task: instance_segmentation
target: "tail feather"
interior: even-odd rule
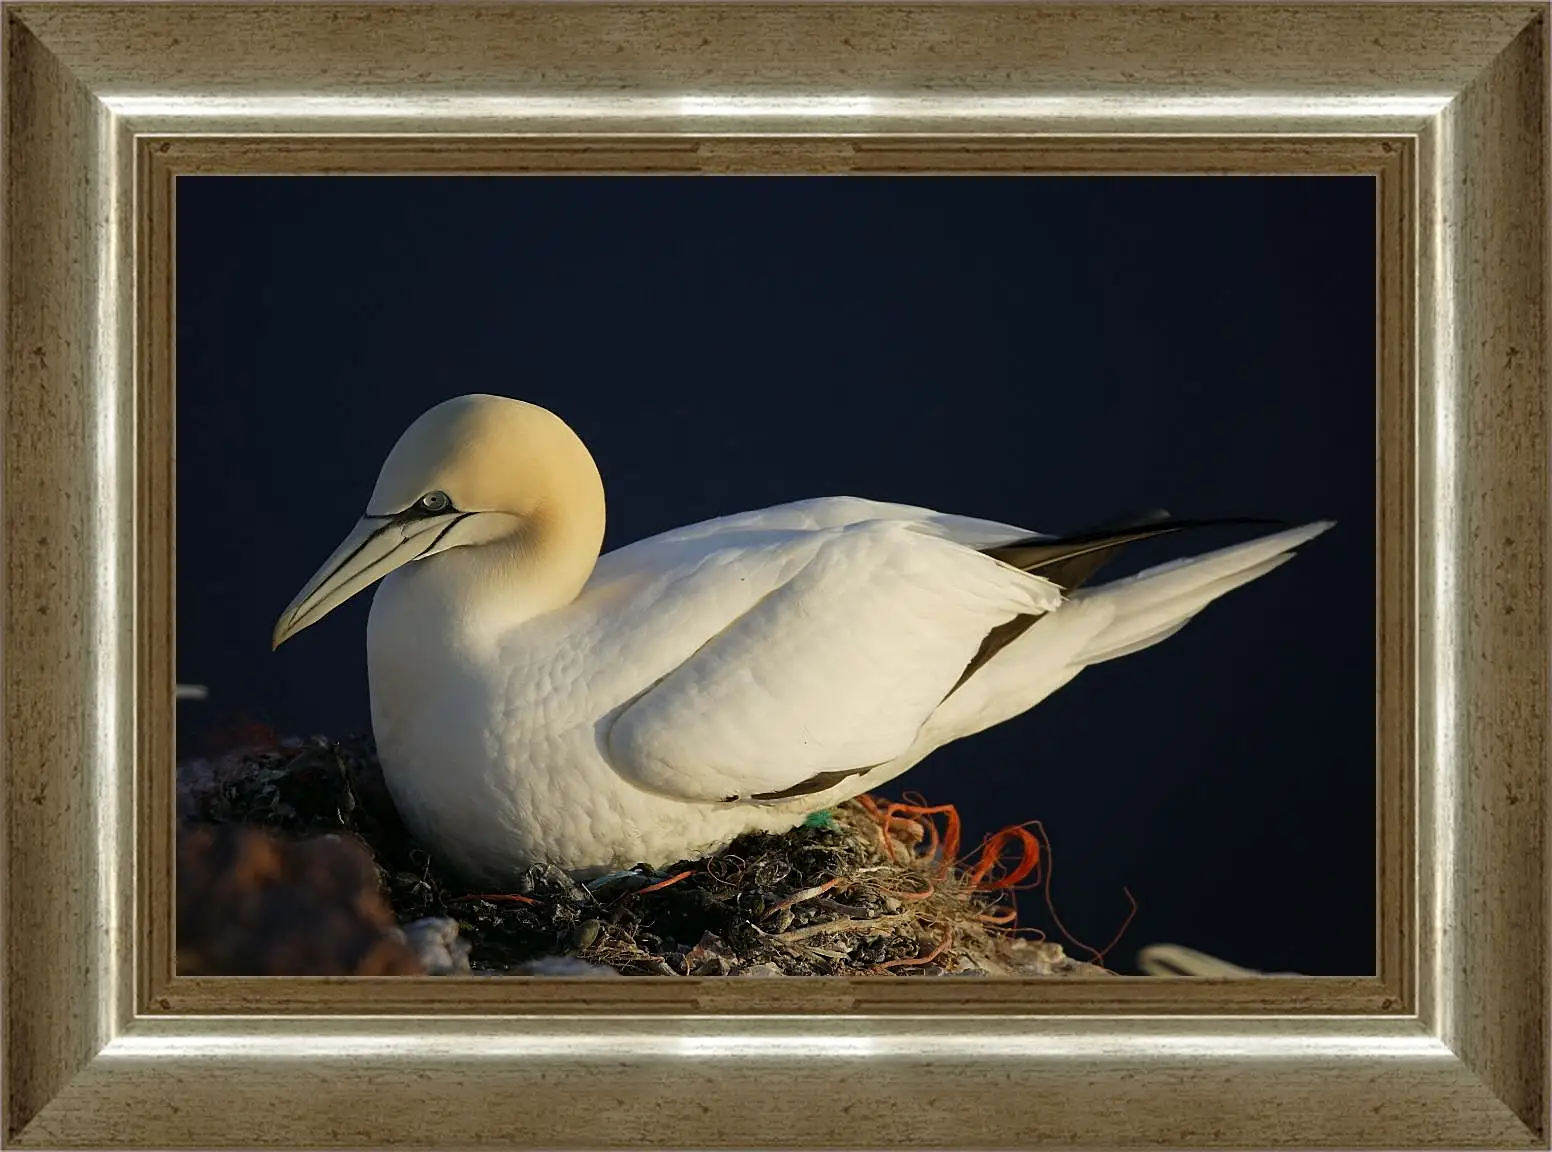
[[[917,746],[920,756],[945,742],[987,729],[1035,706],[1081,673],[1088,665],[1115,659],[1157,644],[1185,626],[1200,610],[1217,597],[1268,572],[1291,558],[1292,550],[1328,529],[1332,522],[1320,521],[1226,548],[1152,567],[1127,578],[1069,590],[1064,605],[1041,617],[1019,617],[1017,632],[997,630],[927,723]]]
[[[1332,521],[1319,521],[1204,554],[1168,562],[1116,581],[1076,591],[1072,599],[1105,598],[1115,610],[1110,623],[1084,646],[1074,662],[1082,667],[1127,655],[1160,642],[1181,629],[1198,612],[1216,598],[1267,573],[1292,558],[1292,550],[1330,528]]]

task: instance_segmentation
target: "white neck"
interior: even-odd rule
[[[562,515],[541,504],[514,533],[486,545],[449,550],[448,557],[462,561],[461,579],[466,582],[472,596],[510,624],[550,612],[570,604],[582,590],[597,563],[603,537],[603,513],[601,499],[595,511],[570,508]]]

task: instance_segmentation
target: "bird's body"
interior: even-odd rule
[[[1097,586],[1075,587],[1108,547],[1173,526],[1063,540],[1004,524],[855,498],[819,498],[711,520],[651,537],[601,556],[602,487],[580,441],[544,410],[497,397],[464,397],[435,408],[405,434],[385,465],[367,518],[282,616],[277,643],[379,577],[367,633],[372,722],[386,781],[411,832],[473,880],[499,886],[536,861],[587,876],[641,862],[658,865],[712,851],[744,831],[790,829],[812,812],[887,783],[937,748],[1026,711],[1088,666],[1163,640],[1215,597],[1270,570],[1328,525],[1317,522]],[[524,494],[501,496],[508,481]]]

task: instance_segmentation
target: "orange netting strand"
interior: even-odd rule
[[[996,913],[979,914],[975,919],[989,926],[996,927],[1010,925],[1017,919],[1017,908],[1009,906]]]
[[[921,819],[925,844],[913,853],[919,858],[939,858],[937,877],[945,880],[957,864],[963,867],[965,862],[956,860],[961,834],[960,819],[955,805],[927,805],[917,794],[907,794],[902,802],[880,801],[864,793],[858,799],[864,810],[879,826],[879,836],[887,855],[893,857],[896,842],[890,837],[907,818],[944,817],[944,828],[941,832],[935,819]],[[969,870],[967,883],[971,891],[991,891],[1014,888],[1032,874],[1041,862],[1041,843],[1029,830],[1031,823],[1006,828],[983,841],[977,861]],[[1011,871],[1001,877],[989,878],[1008,846],[1016,841],[1021,851],[1020,858]]]
[[[951,945],[954,935],[954,931],[950,928],[945,933],[942,939],[933,950],[921,956],[896,959],[880,962],[876,967],[880,969],[888,969],[897,967],[916,966],[926,965],[943,953]]]
[[[923,879],[927,886],[923,891],[909,891],[887,888],[880,886],[877,890],[885,895],[894,897],[901,900],[910,901],[923,901],[928,899],[936,893],[936,887],[931,880],[924,877]]]
[[[542,905],[543,901],[530,897],[513,893],[466,894],[448,902],[459,903],[480,900],[495,902],[521,903],[531,905]],[[686,870],[676,874],[656,883],[625,893],[625,896],[638,895],[660,890],[680,882],[694,874],[693,870]]]
[[[1017,917],[1016,892],[1036,888],[1043,889],[1046,906],[1055,925],[1070,944],[1091,955],[1093,963],[1103,966],[1104,958],[1122,938],[1138,911],[1138,903],[1128,888],[1122,888],[1130,906],[1128,914],[1109,943],[1099,950],[1077,938],[1061,921],[1051,893],[1054,857],[1049,837],[1039,819],[1008,827],[984,839],[977,854],[956,862],[961,824],[955,805],[928,805],[918,793],[903,793],[903,802],[892,802],[864,794],[856,797],[864,812],[879,825],[880,838],[887,856],[894,859],[896,842],[889,835],[909,817],[917,817],[925,831],[926,846],[912,855],[930,860],[943,847],[936,878],[945,880],[958,864],[970,892],[1006,892],[1013,906],[977,917],[988,926],[1033,932],[1038,939],[1045,939],[1044,932],[1014,928]],[[1020,857],[1008,872],[993,876],[1010,844],[1019,847]],[[890,890],[888,894],[904,899],[927,899],[935,889],[930,883],[927,891],[916,895]],[[945,829],[940,834],[935,816],[945,817]],[[900,964],[926,963],[922,960],[904,960]]]
[[[1128,888],[1123,887],[1122,891],[1129,903],[1129,910],[1127,915],[1109,943],[1095,955],[1094,963],[1102,965],[1106,954],[1116,946],[1124,935],[1137,913],[1139,906],[1137,901]]]
[[[843,877],[837,876],[816,886],[802,890],[767,908],[761,918],[766,919],[785,909],[819,896],[846,882]]]
[[[952,805],[927,806],[896,802],[888,802],[882,811],[880,833],[887,855],[893,856],[893,843],[890,838],[893,824],[898,816],[923,817],[942,815],[946,817],[946,829],[940,834],[935,820],[922,820],[928,843],[915,854],[929,860],[935,856],[940,857],[937,873],[939,879],[947,878],[953,866],[960,842],[960,823],[956,808]]]
[[[1029,824],[1007,827],[983,841],[979,859],[969,873],[967,883],[971,891],[995,891],[1015,888],[1039,867],[1042,857],[1040,840],[1029,830]],[[1018,863],[1006,874],[996,878],[989,878],[991,873],[1000,863],[1006,847],[1016,839],[1019,843],[1021,855]]]
[[[1072,945],[1090,953],[1092,963],[1103,967],[1105,957],[1119,942],[1138,911],[1137,901],[1128,888],[1123,887],[1122,891],[1129,903],[1129,912],[1110,941],[1101,949],[1097,949],[1079,939],[1065,926],[1055,908],[1051,890],[1052,878],[1054,874],[1054,856],[1048,835],[1039,821],[1031,821],[1030,825],[1038,829],[1045,843],[1047,862],[1041,886],[1044,892],[1046,906],[1053,922]]]
[[[641,895],[661,890],[680,882],[694,874],[694,869],[680,872],[661,881],[632,891],[627,895]]]
[[[1108,943],[1102,949],[1097,949],[1076,938],[1061,922],[1055,911],[1047,888],[1047,907],[1051,914],[1053,921],[1072,944],[1090,953],[1092,963],[1102,967],[1106,956],[1120,941],[1138,911],[1138,903],[1128,888],[1123,887],[1122,891],[1129,903],[1129,910],[1121,925]]]

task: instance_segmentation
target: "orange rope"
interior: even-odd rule
[[[1105,947],[1095,954],[1094,961],[1097,965],[1103,966],[1105,956],[1117,945],[1138,912],[1138,903],[1128,888],[1123,887],[1123,893],[1128,899],[1130,906],[1128,914],[1111,940]]]
[[[963,871],[963,881],[969,892],[1006,892],[1012,905],[977,917],[981,922],[993,927],[1006,927],[1014,933],[1030,932],[1041,941],[1047,937],[1040,930],[1017,928],[1017,891],[1035,888],[1042,889],[1052,921],[1071,945],[1090,954],[1094,963],[1102,965],[1106,955],[1121,940],[1139,909],[1130,889],[1122,888],[1131,908],[1112,940],[1101,950],[1081,941],[1065,926],[1055,908],[1051,890],[1054,858],[1049,837],[1039,819],[1006,828],[984,839],[977,852],[961,860],[956,858],[961,832],[960,818],[954,805],[929,805],[919,793],[905,792],[897,803],[867,794],[855,797],[863,811],[879,826],[879,837],[886,856],[896,860],[893,832],[909,818],[918,818],[925,833],[925,845],[910,853],[918,859],[931,859],[938,854],[937,880],[947,879],[957,867]],[[904,900],[925,900],[937,890],[929,879],[927,891],[917,893],[881,888],[883,893]],[[1019,848],[1019,856],[1009,869],[997,874],[1009,845]],[[927,962],[923,960],[893,961],[881,967]],[[944,816],[944,829],[939,828],[936,816]]]
[[[812,899],[832,889],[842,883],[842,877],[837,876],[815,887],[802,890],[777,903],[767,909],[761,918],[767,918],[782,910],[790,907],[797,903]]]
[[[990,891],[1013,888],[1026,878],[1039,866],[1041,859],[1040,841],[1028,830],[1028,824],[1006,828],[983,841],[980,858],[970,873],[967,883],[971,891]],[[1008,873],[996,879],[988,879],[989,874],[1000,862],[1005,846],[1016,838],[1021,841],[1022,853],[1019,863]]]
[[[1138,904],[1128,888],[1123,887],[1123,892],[1130,904],[1129,912],[1115,935],[1103,949],[1097,949],[1076,937],[1064,924],[1055,909],[1051,889],[1054,872],[1054,854],[1049,837],[1040,821],[1031,821],[1030,824],[1038,829],[1044,841],[1047,861],[1042,884],[1047,908],[1054,923],[1069,943],[1090,953],[1092,962],[1103,967],[1105,955],[1117,945],[1134,918],[1138,909]]]
[[[1000,926],[1013,923],[1017,916],[1017,909],[1008,906],[999,912],[977,915],[977,921],[993,926]]]
[[[946,828],[942,835],[941,843],[942,851],[938,854],[939,838],[935,822],[926,822],[926,826],[930,831],[930,842],[923,855],[929,858],[936,853],[941,856],[937,877],[945,879],[953,865],[960,841],[960,825],[958,813],[954,805],[924,806],[890,801],[883,811],[881,835],[890,854],[889,835],[893,821],[897,815],[916,816],[944,815],[946,819]]]
[[[881,962],[876,966],[880,969],[887,969],[896,967],[925,965],[938,957],[951,943],[953,936],[953,932],[950,928],[945,934],[943,940],[930,952],[924,955],[912,958],[903,958]]]
[[[641,895],[658,891],[681,881],[694,874],[693,870],[686,870],[661,881],[635,890],[630,894]]]
[[[911,892],[878,886],[877,891],[885,895],[908,901],[919,901],[929,899],[936,891],[936,887],[930,880],[926,878],[927,888],[919,892]]]

